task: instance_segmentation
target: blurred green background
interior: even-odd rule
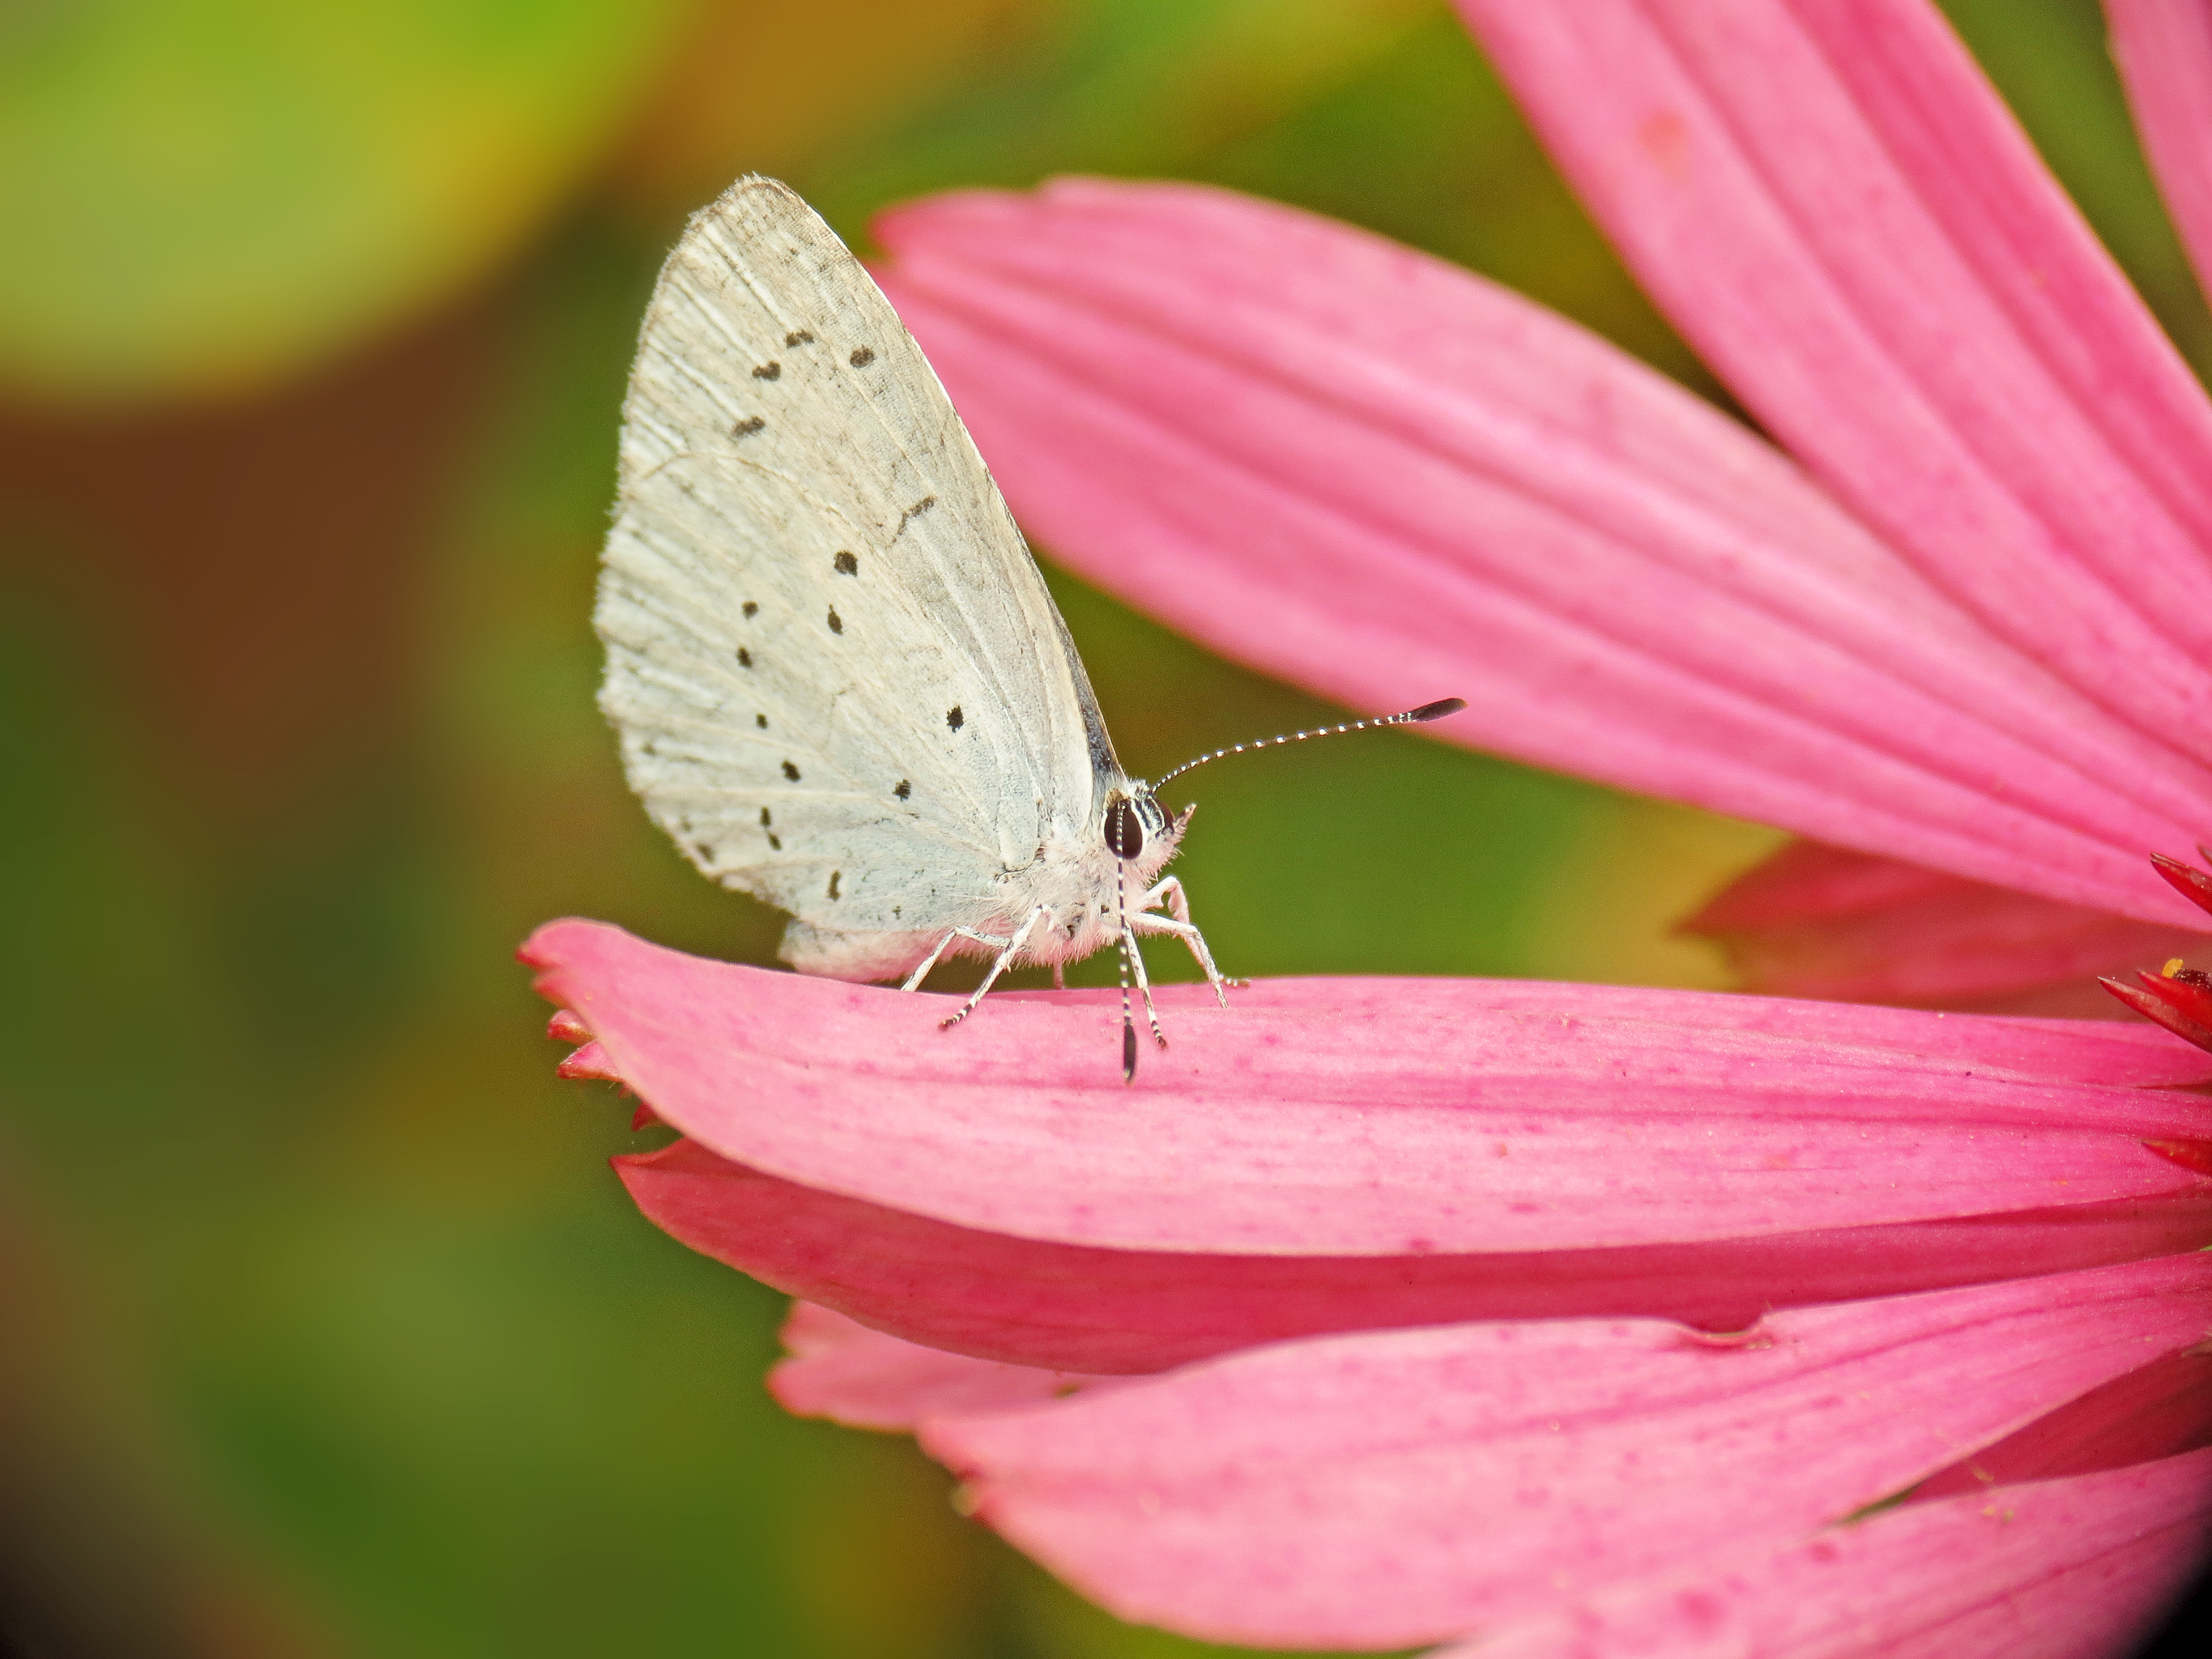
[[[781,1299],[658,1235],[629,1209],[604,1159],[636,1144],[605,1086],[563,1084],[513,946],[540,920],[582,912],[690,950],[768,961],[779,919],[695,876],[628,797],[592,702],[599,658],[586,622],[622,384],[644,294],[682,216],[746,169],[787,176],[856,240],[877,206],[931,189],[1083,171],[1207,179],[1317,208],[1443,252],[1552,302],[1703,391],[1716,392],[1607,253],[1450,15],[1430,0],[831,0],[753,5],[661,0],[399,0],[348,8],[255,0],[21,0],[0,10],[0,1631],[29,1653],[264,1656],[749,1655],[1093,1659],[1213,1651],[1106,1619],[951,1511],[945,1478],[905,1442],[785,1419],[762,1392]],[[1775,842],[1771,834],[1391,734],[1216,770],[1182,871],[1222,963],[1234,973],[1421,972],[1719,984],[1717,962],[1667,924]],[[2133,148],[2092,4],[1984,0],[1953,11],[2105,235],[2200,364],[2212,336]],[[1327,713],[1054,576],[1126,762],[1139,772]]]

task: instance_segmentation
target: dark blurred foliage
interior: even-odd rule
[[[856,240],[876,206],[922,191],[1085,170],[1214,179],[1360,222],[1500,276],[1718,396],[1613,261],[1452,19],[1425,0],[814,0],[807,5],[450,4],[327,9],[234,0],[202,6],[26,4],[0,16],[0,1632],[41,1656],[739,1655],[1119,1659],[1212,1651],[1099,1614],[951,1512],[945,1478],[904,1442],[788,1419],[762,1393],[781,1302],[644,1225],[604,1166],[633,1141],[609,1091],[560,1082],[514,945],[538,921],[580,911],[687,949],[769,961],[779,921],[683,866],[626,794],[596,713],[589,605],[622,382],[645,289],[683,213],[748,168],[788,176]],[[1772,841],[1765,832],[1398,737],[1304,748],[1212,776],[1184,874],[1232,971],[1489,973],[1718,983],[1711,960],[1665,927]],[[1977,0],[1954,11],[2099,227],[2200,363],[2212,335],[2135,152],[2089,5]],[[1127,762],[1138,770],[1325,716],[1315,701],[1223,665],[1098,595],[1054,578]]]

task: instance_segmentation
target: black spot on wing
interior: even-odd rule
[[[896,785],[893,792],[896,797],[902,800],[908,799],[911,794],[910,781],[902,780]]]
[[[771,831],[767,838],[771,849],[780,851],[781,848],[781,843],[780,838]]]
[[[827,896],[832,900],[840,898],[839,888],[842,872],[833,871],[830,878],[827,890]]]
[[[745,618],[750,619],[757,615],[759,608],[756,602],[746,600],[741,606],[742,614]]]
[[[753,665],[749,650],[740,646],[736,653],[737,660],[741,667],[750,669]]]
[[[734,423],[731,429],[731,435],[737,439],[742,439],[753,434],[763,429],[766,424],[764,417],[757,415],[747,417]]]
[[[950,729],[956,732],[961,729],[964,723],[964,717],[960,706],[955,705],[947,712],[946,721]]]
[[[830,606],[827,614],[827,625],[833,633],[842,635],[843,629],[842,622],[835,608]]]
[[[752,378],[765,381],[774,381],[781,377],[781,365],[778,362],[771,361],[754,368],[751,372]]]
[[[764,730],[768,728],[769,723],[765,714],[757,714],[756,718],[757,728]]]
[[[896,541],[909,523],[927,512],[936,505],[937,500],[933,494],[926,496],[915,504],[902,510],[899,524],[893,532],[892,541]]]
[[[793,763],[785,760],[781,764],[782,772],[788,781],[794,782],[799,781],[801,775],[799,770]]]
[[[765,806],[761,809],[760,817],[761,826],[765,829],[770,827],[772,822],[770,810]]]
[[[874,361],[875,354],[871,348],[864,345],[856,348],[850,353],[848,360],[854,368],[865,368]]]
[[[787,348],[812,343],[815,337],[809,331],[802,329],[787,332],[784,338],[784,343]]]
[[[858,564],[856,555],[849,551],[841,550],[833,558],[833,567],[836,573],[850,576],[857,576]]]

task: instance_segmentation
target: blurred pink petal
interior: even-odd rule
[[[1119,1615],[1218,1640],[1378,1647],[1449,1638],[1626,1580],[1699,1565],[1717,1553],[1801,1537],[1893,1494],[2075,1397],[2202,1338],[2212,1261],[2198,1254],[2047,1279],[1776,1314],[1743,1341],[1705,1340],[1655,1321],[1478,1324],[1285,1343],[1048,1405],[979,1413],[919,1414],[922,1444],[963,1477],[978,1516]]]
[[[2212,1182],[2160,1200],[2071,1206],[2028,1212],[1626,1249],[1382,1256],[1253,1255],[1109,1249],[1040,1241],[962,1227],[778,1180],[726,1160],[689,1140],[614,1163],[641,1212],[673,1237],[764,1282],[912,1342],[994,1361],[1091,1374],[1152,1372],[1255,1344],[1324,1333],[1491,1319],[1616,1315],[1670,1317],[1716,1333],[1747,1328],[1771,1309],[2053,1273],[2195,1249],[2212,1243]]]
[[[1394,708],[1444,686],[1472,702],[1442,733],[1516,757],[2059,898],[2168,921],[2198,922],[2142,870],[2143,847],[2181,844],[2212,814],[2212,775],[2124,724],[1996,641],[1742,428],[1603,342],[1482,279],[1349,228],[1218,191],[1069,179],[1033,195],[945,196],[884,216],[876,232],[896,258],[878,275],[938,367],[1019,515],[1074,569],[1220,651],[1363,706]]]
[[[1565,8],[1461,0],[1458,6],[1584,203],[1662,308],[1755,416],[1850,509],[1984,623],[2145,735],[2203,760],[2212,752],[2212,411],[2199,385],[2048,172],[1941,15],[1923,0],[1593,0]]]
[[[2090,1022],[2032,1022],[1680,992],[1482,981],[1322,980],[1261,982],[1216,1009],[1198,987],[1171,988],[1163,1006],[1181,1040],[1127,1088],[1115,1062],[1113,993],[1000,994],[958,1031],[936,1026],[945,1000],[707,961],[647,945],[605,923],[549,923],[523,949],[545,994],[581,1018],[610,1068],[663,1120],[720,1155],[786,1180],[975,1229],[1071,1243],[1212,1253],[1328,1255],[1589,1248],[1768,1235],[2197,1192],[2203,1181],[2142,1143],[2211,1139],[2202,1099],[2173,1085],[2203,1083],[2212,1062],[2148,1028]]]
[[[1079,1392],[1094,1394],[1127,1385],[1127,1379],[1023,1366],[970,1358],[918,1346],[865,1326],[830,1310],[802,1300],[795,1303],[781,1334],[787,1355],[770,1371],[768,1387],[779,1403],[795,1414],[825,1418],[849,1426],[912,1432],[922,1421],[945,1417],[985,1414],[1066,1399]]]
[[[2143,147],[2179,234],[2206,289],[2212,292],[2212,15],[2201,0],[2105,0],[2113,50]]]
[[[852,1427],[908,1431],[926,1416],[992,1413],[1065,1398],[1077,1392],[1112,1386],[1106,1380],[972,1359],[883,1336],[830,1310],[803,1301],[795,1304],[781,1334],[788,1356],[771,1373],[770,1388],[785,1407],[800,1414],[828,1417]]]
[[[2135,921],[2102,909],[2069,905],[1917,866],[1810,842],[1797,842],[1745,873],[1680,927],[1715,939],[1723,945],[1744,990],[1766,994],[2056,1016],[2100,1017],[2112,1007],[2094,981],[2150,962],[2203,951],[2209,942],[2203,933]]]
[[[1477,1641],[1435,1650],[1428,1659],[1731,1659],[1746,1654],[1784,1659],[2094,1659],[2131,1649],[2186,1587],[2212,1526],[2212,1451],[2183,1457],[1907,1506],[1805,1538],[1769,1541],[1686,1571],[1620,1583],[1536,1616],[1488,1628]]]

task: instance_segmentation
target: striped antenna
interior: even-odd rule
[[[1434,702],[1396,714],[1282,734],[1267,739],[1234,744],[1182,763],[1148,786],[1156,793],[1175,778],[1195,768],[1225,757],[1321,737],[1438,720],[1462,711],[1468,706],[1464,699],[1454,697]]]
[[[1131,933],[1127,924],[1124,882],[1124,862],[1116,859],[1116,892],[1120,988],[1123,1030],[1122,1068],[1125,1085],[1133,1083],[1137,1064],[1138,1048],[1132,1015],[1130,994],[1130,953],[1133,946]]]

